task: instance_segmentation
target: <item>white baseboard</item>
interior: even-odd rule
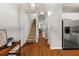
[[[50,47],[50,49],[62,49],[62,47]]]

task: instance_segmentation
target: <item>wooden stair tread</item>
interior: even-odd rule
[[[26,40],[26,44],[28,42],[35,42],[37,40],[33,39],[28,39],[30,40]]]
[[[36,34],[30,34],[27,36],[36,36]]]
[[[27,40],[30,39],[36,39],[36,37],[28,37]]]
[[[26,41],[29,42],[33,42],[37,40],[35,40],[36,38],[36,20],[34,20],[29,33]]]
[[[27,36],[30,37],[37,37],[34,35],[29,35],[31,36]]]

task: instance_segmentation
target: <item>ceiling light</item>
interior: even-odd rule
[[[48,16],[49,16],[53,13],[51,11],[48,11]]]
[[[43,12],[39,13],[42,15],[45,13]]]
[[[30,3],[31,7],[35,7],[35,4],[34,3]]]
[[[37,6],[33,3],[30,3],[30,6],[32,10],[35,10],[35,6]]]

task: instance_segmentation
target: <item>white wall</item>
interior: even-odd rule
[[[20,31],[19,26],[20,28],[18,21],[19,23],[18,16],[18,4],[13,3],[15,4],[13,4],[9,3],[11,4],[7,3],[1,3],[0,6],[0,29],[6,29],[7,31],[7,36],[9,37],[13,37],[15,41],[16,40],[19,40],[20,39],[19,35]]]
[[[20,9],[20,17],[21,29],[21,46],[26,43],[27,37],[31,27],[33,19],[32,20],[31,14],[26,13],[25,9],[23,8],[24,4],[21,4]]]
[[[31,14],[27,14],[24,8],[23,9],[24,4],[11,4],[7,3],[6,5],[6,3],[2,4],[4,3],[0,4],[0,29],[6,29],[7,31],[7,36],[9,37],[13,37],[15,41],[16,40],[21,40],[21,45],[23,45],[26,41],[30,28],[33,20],[31,17]]]
[[[79,19],[79,12],[63,12],[62,15],[63,19],[70,19],[75,20]]]
[[[62,47],[62,6],[60,5],[52,5],[48,7],[48,11],[49,10],[53,13],[49,16],[48,16],[47,20],[48,18],[48,41],[50,45],[51,50],[52,49],[61,49]]]

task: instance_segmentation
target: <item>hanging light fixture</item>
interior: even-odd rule
[[[34,3],[30,3],[30,6],[32,10],[35,10],[35,4]]]
[[[33,7],[35,7],[35,4],[33,3],[29,4]]]

